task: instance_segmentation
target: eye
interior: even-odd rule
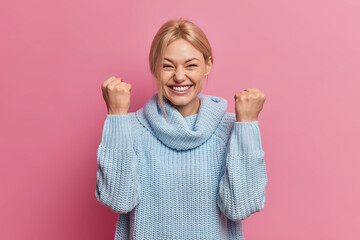
[[[172,66],[168,65],[163,65],[164,68],[172,68]]]
[[[197,65],[193,64],[189,65],[187,66],[189,67],[197,67]]]

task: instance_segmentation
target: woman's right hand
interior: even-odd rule
[[[115,115],[126,115],[130,106],[130,100],[131,84],[125,82],[120,78],[116,78],[114,75],[106,80],[102,83],[101,88],[103,93],[103,97],[106,103],[108,111],[108,114]]]

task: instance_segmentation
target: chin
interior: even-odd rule
[[[179,106],[184,106],[188,104],[193,100],[191,99],[192,100],[188,99],[176,99],[179,97],[171,97],[166,99],[173,105],[175,105],[181,107]]]

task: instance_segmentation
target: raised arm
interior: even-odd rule
[[[248,88],[234,95],[235,101],[236,120],[232,129],[227,147],[226,160],[222,177],[220,182],[217,202],[220,209],[228,218],[234,221],[242,220],[254,213],[263,209],[265,202],[265,188],[267,184],[267,177],[259,127],[258,116],[263,107],[266,98],[264,93],[255,88]]]
[[[135,153],[134,146],[134,138],[131,123],[131,118],[128,112],[130,104],[131,84],[124,82],[123,79],[112,76],[103,82],[101,86],[103,96],[107,106],[108,112],[103,128],[102,139],[97,151],[97,161],[98,165],[96,189],[95,194],[99,202],[109,207],[114,211],[120,213],[125,213],[131,211],[138,203],[140,199],[140,195],[141,191],[138,170],[138,160]]]

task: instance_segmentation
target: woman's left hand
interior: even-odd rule
[[[248,88],[239,93],[235,94],[234,99],[235,97],[235,103],[236,121],[241,122],[245,122],[256,121],[258,120],[258,116],[263,107],[266,97],[264,93],[259,90],[255,88]]]

